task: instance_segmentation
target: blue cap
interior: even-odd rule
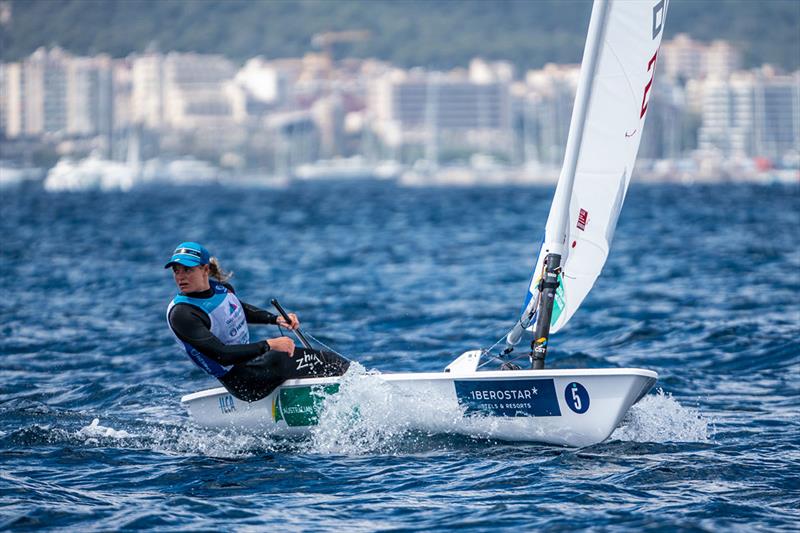
[[[176,247],[170,260],[164,267],[168,268],[175,264],[180,264],[189,267],[196,267],[194,266],[209,264],[210,260],[210,252],[197,242],[183,242]]]

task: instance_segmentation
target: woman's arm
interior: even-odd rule
[[[243,307],[246,319],[249,324],[277,324],[277,316],[267,311],[250,304],[240,299],[239,300]],[[228,282],[222,284],[235,295],[236,293],[234,287]]]
[[[268,311],[264,310],[240,300],[244,310],[246,320],[250,324],[277,324],[277,316]]]
[[[263,340],[259,342],[235,345],[225,345],[210,332],[210,320],[204,312],[189,304],[178,304],[173,307],[169,315],[169,322],[178,337],[195,348],[203,354],[224,366],[246,362],[270,350],[268,342]]]

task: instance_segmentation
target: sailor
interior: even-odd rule
[[[290,337],[284,336],[253,342],[249,340],[249,324],[273,324],[292,330],[297,329],[300,324],[296,314],[289,313],[290,321],[242,301],[236,295],[233,287],[227,281],[230,275],[221,269],[217,260],[211,256],[206,248],[195,242],[184,242],[179,244],[165,268],[172,268],[174,279],[179,291],[167,308],[167,322],[180,347],[199,368],[218,379],[233,396],[245,401],[255,401],[267,396],[286,379],[343,375],[350,361],[330,352],[311,350],[296,346]]]

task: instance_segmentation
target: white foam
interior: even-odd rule
[[[118,445],[170,454],[183,454],[227,458],[245,457],[270,451],[292,451],[310,453],[351,455],[407,452],[409,448],[428,447],[427,434],[461,433],[467,430],[474,435],[492,436],[494,426],[485,420],[464,418],[460,410],[452,407],[452,403],[436,397],[433,391],[410,391],[383,380],[378,373],[366,371],[363,366],[355,363],[341,381],[339,393],[328,396],[323,402],[319,425],[312,428],[310,439],[290,441],[269,436],[231,431],[208,430],[188,424],[147,423],[138,433],[101,425],[98,418],[74,433],[65,433],[63,438],[77,438],[89,445]],[[669,394],[659,389],[656,394],[648,395],[635,405],[612,435],[610,440],[642,442],[708,442],[713,434],[712,422],[696,409],[683,406]]]
[[[94,418],[90,424],[77,431],[74,436],[86,444],[98,446],[118,445],[138,449],[147,449],[162,453],[199,455],[223,458],[234,458],[248,456],[277,448],[281,444],[270,437],[229,431],[210,431],[190,426],[174,426],[162,424],[147,424],[143,433],[133,433],[101,425],[98,418]],[[70,439],[70,434],[65,433],[62,438]],[[54,430],[56,439],[59,430]]]
[[[710,420],[702,415],[697,409],[682,406],[669,394],[658,388],[656,394],[648,395],[631,408],[622,423],[611,436],[610,440],[645,442],[708,442],[713,435],[713,426]]]
[[[428,428],[438,433],[455,428],[458,423],[463,422],[461,410],[443,407],[452,403],[437,399],[430,390],[426,393],[403,390],[380,378],[378,372],[368,372],[359,363],[353,363],[341,381],[338,393],[327,397],[323,404],[318,425],[312,428],[308,451],[314,453],[358,454],[380,452],[393,453],[410,433],[424,431]]]
[[[268,436],[240,433],[232,431],[210,431],[194,427],[179,427],[175,428],[161,428],[153,432],[152,440],[148,447],[156,452],[197,455],[221,458],[233,458],[246,457],[276,449],[278,445],[276,441]]]
[[[78,434],[84,436],[92,438],[99,438],[124,439],[133,437],[135,436],[123,430],[116,430],[112,428],[99,425],[99,418],[94,418],[91,423],[78,431]]]

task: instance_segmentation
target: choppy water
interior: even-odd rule
[[[675,528],[683,530],[764,529],[796,530],[800,521],[800,192],[797,186],[632,186],[604,275],[568,328],[554,337],[548,361],[554,367],[638,366],[659,371],[662,393],[654,391],[635,408],[607,442],[580,450],[415,433],[390,422],[403,405],[384,405],[386,424],[365,423],[354,429],[324,423],[311,439],[297,442],[194,428],[178,404],[181,395],[213,384],[175,350],[163,316],[174,287],[162,263],[179,240],[201,240],[234,271],[237,290],[248,302],[265,305],[272,296],[299,313],[309,331],[367,367],[391,371],[437,371],[465,349],[490,345],[509,327],[521,302],[550,201],[549,188],[416,190],[356,185],[294,188],[282,191],[199,188],[49,195],[32,186],[2,191],[0,237],[3,371],[0,376],[0,529],[263,529],[277,524],[299,530],[490,529]]]

